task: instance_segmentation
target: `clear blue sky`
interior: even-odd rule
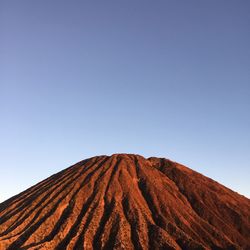
[[[146,156],[162,156],[184,164],[214,179],[244,195],[250,197],[250,17],[250,1],[211,0],[207,1],[179,1],[171,0],[147,1],[143,0],[129,1],[105,1],[19,0],[13,1],[7,0],[0,3],[0,165],[0,201],[18,193],[48,176],[74,163],[91,156],[121,152],[136,153]]]

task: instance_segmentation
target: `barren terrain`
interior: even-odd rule
[[[150,158],[146,159],[142,156],[129,154],[115,154],[111,156],[98,156],[80,162],[52,176],[23,192],[0,204],[0,249],[16,250],[21,249],[134,249],[250,249],[250,200],[236,193],[214,181],[182,165],[163,158]]]

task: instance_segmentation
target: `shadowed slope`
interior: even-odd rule
[[[230,190],[210,179],[177,163],[165,159],[153,158],[146,159],[139,155],[117,154],[110,156],[101,156],[88,159],[77,164],[54,175],[12,198],[0,204],[0,249],[14,250],[19,249],[129,249],[245,249],[250,248],[249,240],[250,224],[250,200]]]

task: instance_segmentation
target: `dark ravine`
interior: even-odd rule
[[[142,156],[129,154],[115,154],[111,156],[98,156],[80,162],[52,176],[23,192],[0,204],[0,250],[39,249],[73,249],[77,250],[86,249],[250,249],[250,200],[245,197],[194,171],[182,165],[163,158],[157,158],[153,157],[146,159]]]

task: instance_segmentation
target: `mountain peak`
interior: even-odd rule
[[[163,158],[151,157],[147,159],[140,155],[119,153],[108,156],[97,156],[82,161],[52,176],[14,197],[0,204],[0,249],[120,249],[245,249],[249,248],[250,214],[250,201],[246,198],[210,179],[182,165]]]

